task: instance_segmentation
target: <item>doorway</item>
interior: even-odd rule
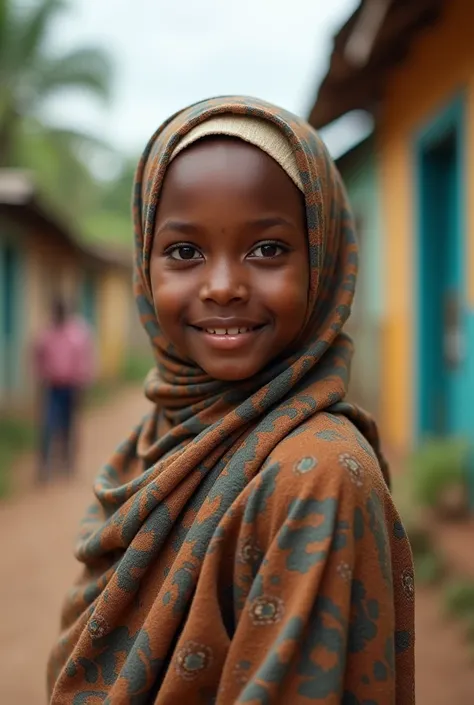
[[[418,181],[419,185],[418,206],[418,314],[417,318],[418,360],[417,368],[419,436],[444,436],[461,434],[466,430],[464,409],[467,401],[466,336],[464,277],[464,257],[465,247],[463,186],[464,182],[462,154],[464,137],[462,101],[456,101],[430,124],[418,141]]]

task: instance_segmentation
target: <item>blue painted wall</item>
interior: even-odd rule
[[[352,316],[348,328],[354,338],[356,349],[351,378],[351,386],[358,401],[364,405],[372,412],[377,413],[379,406],[380,384],[380,330],[384,312],[384,290],[382,276],[383,247],[377,160],[373,138],[369,138],[337,160],[337,165],[342,176],[359,228],[359,236],[360,256],[358,281]]]
[[[474,338],[472,338],[467,295],[467,250],[466,147],[465,97],[461,95],[451,100],[425,123],[415,136],[414,151],[417,178],[416,215],[417,299],[414,336],[416,343],[416,379],[414,403],[417,409],[417,437],[435,433],[473,436],[474,432],[474,384],[469,372],[474,356]],[[449,368],[444,361],[440,348],[445,329],[444,312],[446,292],[456,292],[459,303],[460,319],[459,326],[461,346],[460,362],[456,368]],[[451,143],[451,153],[456,158],[452,163],[444,158],[440,165],[430,160],[430,154],[441,146]],[[436,418],[438,404],[443,414],[441,422]],[[437,393],[442,403],[437,402]]]
[[[24,284],[23,271],[23,257],[19,246],[11,236],[0,233],[0,403],[7,403],[21,387],[21,362],[23,351],[24,318],[22,281]]]

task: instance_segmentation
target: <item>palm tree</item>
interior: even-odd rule
[[[22,132],[40,123],[45,135],[54,138],[56,127],[44,124],[42,117],[44,106],[47,100],[63,91],[76,88],[88,90],[91,95],[106,100],[110,94],[112,73],[110,61],[102,50],[92,47],[76,49],[59,56],[53,55],[48,51],[47,37],[51,24],[59,12],[66,7],[64,0],[38,0],[33,7],[20,8],[14,0],[0,0],[0,166],[18,166],[16,152]],[[88,136],[69,130],[70,142],[74,143],[81,139],[88,140]],[[60,129],[63,138],[66,132]]]

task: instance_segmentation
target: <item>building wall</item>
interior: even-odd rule
[[[0,226],[0,291],[4,290],[4,276],[2,262],[3,244],[8,241],[17,245],[21,255],[21,273],[16,284],[19,295],[15,311],[15,324],[18,330],[12,373],[15,377],[14,385],[10,382],[8,390],[6,384],[6,352],[3,337],[4,306],[0,300],[0,356],[0,403],[0,408],[15,410],[29,407],[35,398],[36,387],[32,363],[32,346],[39,332],[49,323],[51,301],[54,294],[61,294],[73,303],[80,306],[85,276],[95,284],[95,332],[98,363],[98,374],[100,379],[112,379],[121,373],[126,356],[130,347],[131,303],[132,299],[131,272],[97,263],[87,270],[69,246],[53,240],[45,233],[40,231],[30,232],[3,217]]]
[[[358,281],[352,315],[347,329],[353,336],[355,344],[355,355],[352,368],[351,381],[351,394],[355,400],[374,414],[378,414],[380,398],[380,339],[384,311],[383,292],[381,277],[382,239],[377,167],[373,141],[368,141],[352,155],[341,159],[338,163],[357,222],[360,252]]]
[[[469,0],[450,0],[439,23],[421,33],[404,62],[392,73],[385,85],[385,98],[380,108],[377,150],[380,157],[380,177],[384,223],[384,267],[386,323],[382,344],[382,392],[381,417],[384,430],[390,442],[403,447],[409,446],[414,441],[416,405],[415,333],[416,319],[415,253],[416,239],[414,140],[416,133],[463,90],[466,100],[465,138],[466,162],[466,211],[464,215],[466,246],[465,258],[468,304],[474,316],[474,18],[474,4]],[[474,335],[474,319],[468,323],[469,335]],[[474,382],[473,361],[469,374]]]
[[[24,249],[21,234],[10,223],[2,222],[0,226],[0,406],[8,406],[20,393],[24,383],[21,367],[17,362],[22,357],[24,330],[24,292],[22,283],[24,278]]]
[[[111,269],[101,273],[97,281],[97,324],[98,346],[98,374],[103,379],[111,379],[119,375],[123,367],[129,345],[128,335],[130,316],[130,303],[132,295],[131,274],[127,271]]]

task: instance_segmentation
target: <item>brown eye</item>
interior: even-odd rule
[[[201,254],[194,246],[190,245],[178,245],[168,250],[168,256],[172,259],[182,261],[186,261],[199,259],[203,258]]]
[[[252,252],[250,256],[257,258],[272,258],[276,257],[284,252],[284,248],[280,245],[276,243],[264,243],[255,248]]]

